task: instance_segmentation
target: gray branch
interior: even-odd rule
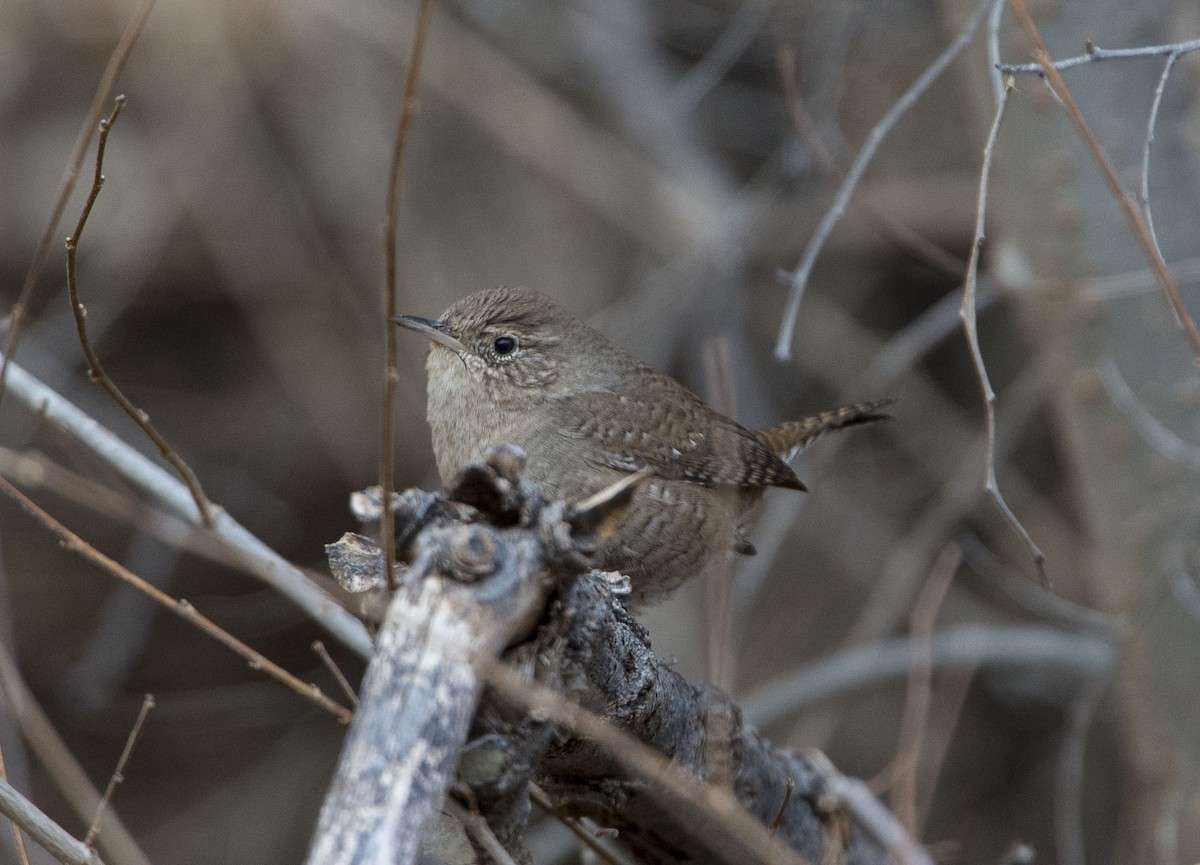
[[[311,847],[308,863],[408,863],[437,845],[472,845],[476,861],[492,861],[484,845],[498,841],[515,863],[531,861],[524,842],[530,808],[528,785],[533,779],[551,793],[560,812],[614,828],[639,858],[654,862],[666,857],[713,863],[763,861],[761,842],[768,832],[810,862],[826,861],[834,844],[848,863],[882,863],[888,854],[870,838],[895,838],[898,825],[867,825],[859,809],[835,793],[840,777],[800,756],[780,751],[743,723],[739,708],[712,686],[690,684],[653,655],[647,633],[627,612],[620,596],[628,585],[588,567],[590,553],[622,515],[637,477],[603,492],[577,507],[542,500],[535,488],[520,480],[521,456],[505,448],[491,455],[488,465],[467,467],[444,496],[413,490],[392,499],[399,558],[411,563],[386,608],[350,732]],[[548,721],[545,716],[483,687],[478,660],[501,656],[528,681],[546,686],[663,755],[702,782],[686,800],[626,757]],[[350,536],[331,548],[331,565],[343,585],[360,591],[382,592],[382,556],[367,538]],[[704,803],[711,784],[727,791],[762,830],[757,840],[736,836]],[[487,832],[455,830],[442,806],[448,793],[486,821]],[[355,510],[369,521],[382,515],[377,498],[369,493],[356,497]],[[911,841],[889,850],[901,862],[925,861],[919,849]],[[881,806],[865,820],[891,820]]]

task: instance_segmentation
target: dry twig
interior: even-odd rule
[[[402,107],[389,174],[384,227],[384,304],[385,353],[380,481],[383,502],[391,502],[393,487],[394,459],[394,406],[398,375],[396,327],[393,320],[397,314],[396,291],[397,228],[403,175],[402,168],[412,123],[417,107],[417,94],[422,58],[432,21],[436,0],[422,0],[413,38],[406,75]],[[394,522],[388,518],[380,521],[381,531],[381,547],[385,552],[387,584],[393,592],[396,587]]]
[[[331,656],[322,642],[318,640],[312,644],[312,648],[332,674],[352,705],[357,706],[358,698],[352,686],[340,668]]]
[[[144,698],[141,708],[105,790],[84,840],[85,846],[92,847],[100,831],[102,817],[114,794],[117,786],[123,781],[125,768],[143,728],[148,714],[155,706],[153,695],[147,694]]]
[[[352,713],[326,696],[317,686],[302,681],[244,643],[201,614],[186,600],[177,600],[141,578],[99,551],[68,529],[26,496],[6,479],[0,478],[0,489],[28,514],[58,536],[65,548],[82,556],[143,593],[176,615],[194,625],[246,660],[252,669],[260,670],[327,711],[343,723],[350,723]]]
[[[833,203],[822,219],[809,242],[801,261],[789,278],[791,288],[774,352],[777,359],[782,361],[790,358],[795,324],[803,294],[817,257],[835,226],[845,211],[851,196],[879,146],[895,125],[970,41],[994,0],[982,0],[959,35],[932,63],[894,104],[869,134],[867,140],[851,165]]]
[[[3,693],[6,709],[15,720],[30,751],[42,765],[82,823],[90,820],[101,799],[101,794],[94,786],[24,681],[14,659],[0,640],[0,689]],[[107,861],[116,865],[150,865],[149,860],[115,812],[111,808],[103,814],[103,831],[99,841]]]
[[[117,475],[137,489],[145,492],[193,525],[197,523],[193,499],[185,486],[168,472],[123,441],[58,393],[33,376],[17,363],[13,363],[9,372],[9,383],[12,394],[39,417],[107,466]],[[220,541],[239,562],[235,565],[253,574],[292,600],[313,619],[362,657],[370,657],[371,641],[362,622],[336,603],[303,572],[275,552],[222,509],[218,509],[211,537]]]
[[[976,304],[979,258],[984,240],[984,228],[990,171],[995,145],[1012,87],[1012,80],[1010,75],[1005,82],[983,153],[978,194],[974,236],[965,279],[959,315],[963,323],[971,354],[985,402],[985,418],[987,437],[984,487],[1006,519],[1021,538],[1034,561],[1043,583],[1047,582],[1044,554],[1007,503],[999,487],[996,474],[996,418],[995,413],[996,395],[992,387],[982,355],[978,337]]]
[[[89,367],[89,378],[101,386],[126,414],[136,423],[158,448],[160,454],[174,469],[188,488],[195,503],[201,520],[207,528],[213,526],[213,505],[204,492],[196,475],[152,424],[147,413],[133,404],[115,384],[105,371],[89,339],[86,321],[87,310],[79,299],[77,269],[77,251],[78,243],[95,202],[104,183],[103,162],[108,135],[125,103],[125,97],[119,94],[109,115],[100,121],[93,182],[89,193],[72,234],[66,238],[67,270],[69,298],[81,346]]]

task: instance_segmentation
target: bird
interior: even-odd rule
[[[725,560],[730,551],[752,555],[747,514],[768,487],[807,490],[787,461],[823,433],[888,419],[886,399],[840,406],[803,419],[752,431],[714,410],[676,380],[646,364],[541,293],[528,288],[503,286],[478,291],[454,303],[437,319],[399,314],[394,322],[428,338],[430,346],[426,361],[427,416],[438,473],[446,483],[465,465],[482,462],[492,446],[510,442],[528,454],[523,474],[551,496],[575,503],[634,473],[648,469],[650,476],[637,487],[624,520],[597,550],[598,567],[629,577],[629,606],[642,607],[661,601],[686,580]]]

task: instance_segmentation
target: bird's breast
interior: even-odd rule
[[[427,415],[437,467],[443,482],[447,482],[462,467],[471,463],[481,463],[490,447],[503,442],[513,443],[528,451],[529,447],[522,419],[528,415],[520,407],[521,395],[507,394],[506,382],[489,375],[482,362],[470,356],[461,358],[449,348],[433,345],[427,359]]]

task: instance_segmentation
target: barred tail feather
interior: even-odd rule
[[[880,411],[894,400],[888,399],[845,405],[802,419],[755,431],[756,437],[785,462],[789,461],[814,440],[825,433],[857,425],[881,422],[891,419],[891,415]]]

